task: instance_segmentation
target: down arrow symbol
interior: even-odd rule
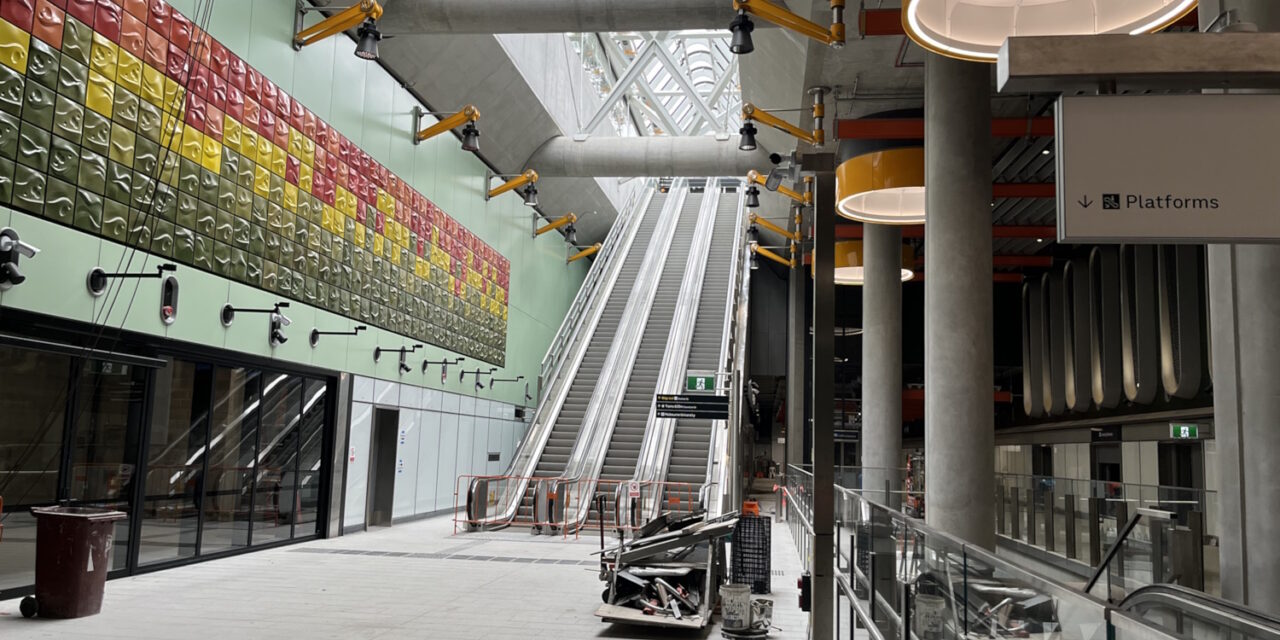
[[[1088,208],[1094,203],[1086,196],[1082,197],[1078,202],[1083,208]]]

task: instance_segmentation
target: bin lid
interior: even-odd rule
[[[120,511],[106,508],[90,507],[51,506],[47,507],[31,507],[31,512],[38,517],[54,516],[99,521],[112,521],[128,518],[127,513]]]

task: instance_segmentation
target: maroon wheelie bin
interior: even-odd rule
[[[114,540],[115,522],[128,517],[125,513],[109,509],[87,507],[55,506],[32,508],[37,521],[35,595],[24,598],[19,607],[24,617],[73,618],[95,615],[101,610],[105,580],[110,567],[110,555]]]

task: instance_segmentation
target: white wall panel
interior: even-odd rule
[[[433,411],[421,411],[420,416],[420,432],[418,456],[417,483],[415,513],[427,513],[437,509],[439,473],[439,459],[441,414]]]
[[[343,528],[365,524],[365,518],[368,484],[370,437],[373,411],[372,406],[366,403],[353,403],[349,445],[347,456],[347,472],[343,520]]]
[[[457,461],[459,457],[459,417],[454,414],[440,414],[440,439],[437,490],[437,510],[444,509],[452,509],[454,505],[454,499],[453,495],[457,473]],[[470,440],[466,438],[467,449],[470,449]]]
[[[397,430],[396,468],[395,472],[393,518],[409,517],[416,513],[417,472],[419,461],[419,441],[421,432],[419,411],[402,407],[399,412],[399,422]]]

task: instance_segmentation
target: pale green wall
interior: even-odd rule
[[[295,53],[291,48],[294,0],[217,0],[208,32],[422,193],[511,261],[506,366],[495,374],[505,379],[522,375],[535,382],[541,359],[586,273],[586,262],[565,265],[565,243],[557,233],[531,240],[529,210],[514,193],[487,202],[483,199],[485,166],[471,154],[460,150],[457,138],[447,134],[416,146],[411,141],[413,97],[379,66],[352,56],[354,42],[342,35]],[[458,383],[455,371],[442,386],[437,367],[425,376],[419,370],[423,357],[438,360],[450,353],[432,346],[413,355],[414,372],[400,377],[394,355],[375,365],[371,356],[374,346],[398,347],[414,341],[374,327],[356,337],[324,337],[318,349],[311,349],[306,338],[313,326],[326,330],[345,330],[357,322],[294,301],[286,314],[295,322],[286,332],[290,341],[273,352],[267,345],[264,316],[241,316],[229,330],[220,325],[217,312],[225,302],[246,307],[269,306],[278,296],[189,267],[179,267],[180,299],[178,323],[166,328],[159,320],[159,286],[155,280],[117,281],[103,298],[93,300],[83,287],[86,273],[97,264],[113,272],[127,248],[34,216],[0,207],[0,223],[14,227],[24,240],[44,250],[37,258],[22,260],[27,283],[0,294],[0,307],[17,308],[291,362],[471,394],[474,382]],[[523,385],[504,384],[479,396],[523,405]],[[151,270],[164,260],[131,251],[131,271]],[[451,107],[470,102],[467,96],[426,96],[436,104]],[[177,9],[190,17],[195,0],[170,0]],[[482,137],[482,147],[500,142]],[[110,316],[105,311],[119,295]],[[488,366],[469,360],[463,366]]]

